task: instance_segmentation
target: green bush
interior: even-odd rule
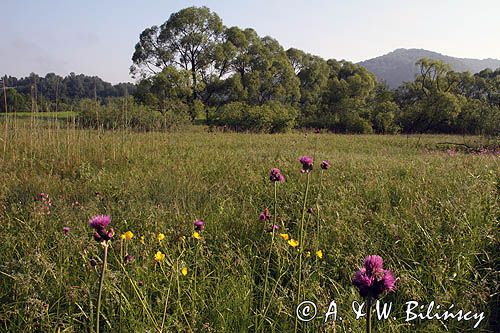
[[[285,132],[291,129],[295,125],[298,112],[295,108],[272,101],[259,106],[251,105],[240,102],[234,102],[227,104],[216,110],[212,110],[209,115],[209,124],[217,126],[224,126],[236,131],[264,132],[269,133]]]

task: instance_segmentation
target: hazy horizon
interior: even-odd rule
[[[98,76],[109,82],[134,82],[129,73],[132,55],[140,34],[145,28],[165,22],[172,13],[189,6],[207,6],[221,17],[225,25],[254,29],[262,36],[268,35],[278,40],[284,48],[294,47],[327,59],[333,58],[357,62],[380,56],[399,48],[424,49],[459,58],[488,59],[500,59],[500,44],[492,42],[492,33],[500,30],[500,21],[494,16],[500,11],[500,2],[491,0],[465,1],[425,1],[403,4],[394,0],[372,2],[360,0],[349,2],[315,0],[291,6],[289,1],[259,1],[238,3],[229,1],[151,1],[146,5],[136,1],[108,1],[101,3],[95,0],[78,3],[62,1],[6,0],[2,6],[3,12],[9,14],[3,19],[0,37],[0,73],[21,77],[33,72],[42,75],[51,72],[64,76],[72,72]]]

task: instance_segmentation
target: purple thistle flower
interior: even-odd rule
[[[106,215],[97,215],[99,216],[94,216],[89,222],[90,227],[94,228],[96,230],[105,229],[109,224],[111,220],[110,216]]]
[[[205,222],[202,220],[197,220],[193,223],[194,225],[195,230],[200,231],[200,232],[204,230],[205,228]]]
[[[323,162],[322,160],[320,167],[321,165],[321,169],[326,170],[330,168],[331,166],[329,161],[328,160],[324,160]]]
[[[70,230],[70,228],[66,226],[67,227],[63,227],[63,231],[65,235],[68,235]]]
[[[392,272],[383,268],[383,260],[380,256],[372,255],[366,258],[363,266],[352,276],[352,283],[358,288],[359,292],[362,297],[368,297],[376,299],[379,298],[382,293],[395,291],[396,285],[396,280]]]
[[[271,216],[270,216],[268,208],[267,208],[259,215],[259,219],[262,221],[266,221],[269,220]]]
[[[265,231],[269,232],[273,232],[279,229],[280,227],[277,225],[274,224],[272,225]]]
[[[277,168],[272,168],[270,172],[270,181],[275,182],[284,182],[285,178],[284,177],[281,173],[281,171]]]
[[[109,224],[111,220],[110,216],[106,215],[97,215],[99,216],[94,216],[89,222],[89,226],[91,227],[95,230],[94,237],[94,239],[98,242],[111,240],[114,235],[114,231],[112,227],[107,231],[106,228]]]
[[[302,165],[302,168],[303,172],[308,172],[312,171],[313,167],[313,158],[309,156],[301,156],[299,160],[299,161]]]

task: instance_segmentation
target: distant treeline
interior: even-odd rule
[[[1,100],[0,107],[0,112],[5,112],[5,104],[9,112],[42,112],[67,111],[82,99],[96,99],[101,102],[110,97],[123,97],[135,93],[135,84],[129,83],[121,83],[113,85],[96,76],[88,76],[81,74],[70,73],[67,77],[62,77],[53,73],[49,73],[42,77],[32,72],[29,76],[20,78],[9,76],[4,76],[2,82],[2,88],[0,91]],[[4,94],[6,90],[7,99],[7,103],[5,103]],[[3,90],[3,84],[7,86]]]
[[[59,100],[72,101],[86,98],[97,99],[133,94],[134,98],[122,112],[129,112],[130,105],[135,105],[137,119],[155,119],[142,128],[171,127],[169,121],[192,121],[202,119],[210,126],[242,131],[281,132],[295,127],[321,129],[342,133],[447,133],[500,135],[500,69],[494,70],[486,69],[477,74],[453,72],[444,62],[424,58],[416,62],[421,74],[412,82],[406,82],[394,91],[376,81],[375,76],[363,67],[344,60],[326,59],[292,48],[285,50],[275,38],[261,37],[251,28],[225,27],[217,14],[204,7],[189,7],[172,14],[164,24],[145,29],[140,35],[133,54],[130,72],[138,81],[137,86],[126,84],[112,86],[96,78],[72,75],[60,80],[53,75],[44,79],[29,77],[18,91],[28,102],[34,98],[39,102],[43,96],[49,101]],[[87,105],[87,110],[79,110],[88,118],[82,122],[88,126],[104,126],[110,128],[129,123],[116,107],[109,107],[109,124],[97,123],[105,111],[95,107],[88,109],[89,103],[79,103],[79,107]],[[56,98],[57,82],[64,83]],[[152,112],[156,115],[141,117],[142,112]],[[51,84],[42,89],[42,81]]]
[[[171,15],[163,25],[147,28],[141,33],[132,58],[131,73],[141,78],[135,95],[137,100],[158,110],[168,110],[174,105],[180,110],[187,109],[192,119],[197,118],[203,110],[208,124],[239,130],[278,132],[294,127],[308,127],[348,133],[407,133],[436,132],[496,135],[500,133],[500,70],[485,70],[477,74],[452,72],[448,65],[436,60],[422,59],[417,63],[421,72],[415,81],[406,83],[394,91],[376,82],[374,75],[361,66],[346,61],[326,60],[294,48],[286,50],[273,37],[261,37],[252,29],[224,26],[219,16],[206,8],[189,7]],[[179,104],[188,106],[182,109]]]

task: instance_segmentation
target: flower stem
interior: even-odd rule
[[[366,333],[371,333],[371,311],[372,303],[371,298],[368,298],[367,301],[367,309],[366,326]]]
[[[298,282],[297,303],[299,305],[301,295],[302,265],[302,258],[304,246],[304,224],[306,209],[308,193],[309,189],[310,179],[310,174],[308,171],[307,175],[307,179],[306,190],[305,190],[303,203],[301,220],[300,229],[299,246],[301,249],[299,256]],[[297,315],[295,319],[294,332],[296,333],[298,328],[298,319]]]
[[[317,219],[316,226],[317,227],[316,234],[316,251],[320,250],[319,249],[320,239],[320,212],[319,203],[322,189],[323,177],[323,169],[321,170],[320,179],[320,185],[316,201],[316,221]]]
[[[100,327],[100,314],[101,302],[103,286],[104,282],[104,278],[107,264],[108,248],[109,244],[106,240],[103,244],[104,250],[104,255],[103,262],[100,279],[99,285],[98,298],[97,307],[96,328],[96,333],[99,333]]]
[[[277,182],[274,182],[274,215],[273,217],[274,221],[272,226],[271,227],[272,238],[271,239],[271,243],[267,260],[267,264],[265,278],[264,291],[262,296],[261,309],[266,307],[265,304],[266,297],[268,285],[268,280],[270,267],[270,263],[274,242],[275,234],[274,225],[276,225],[277,217]],[[260,328],[261,325],[263,320],[265,320],[264,315],[265,317],[265,313],[266,312],[262,313],[262,321],[259,321],[259,324],[256,331]],[[271,300],[270,298],[269,303]]]

